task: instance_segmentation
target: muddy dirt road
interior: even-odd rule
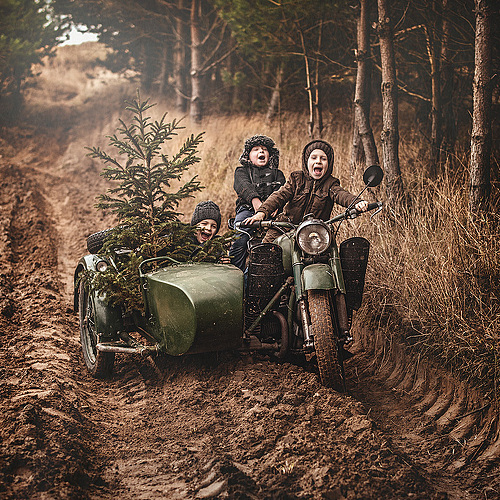
[[[279,364],[262,355],[231,353],[159,360],[157,365],[135,357],[118,357],[114,376],[108,381],[95,381],[87,374],[81,359],[77,318],[72,309],[72,274],[78,258],[85,253],[85,236],[113,223],[93,208],[95,195],[105,190],[98,166],[84,157],[83,146],[101,142],[114,115],[102,113],[102,96],[97,92],[81,107],[35,111],[33,116],[50,120],[0,130],[0,431],[0,498],[67,499],[79,498],[164,499],[219,498],[262,499],[315,498],[320,499],[491,499],[500,497],[498,458],[495,436],[498,432],[491,407],[481,407],[481,399],[449,376],[412,363],[400,353],[393,358],[402,363],[381,357],[381,346],[358,331],[356,339],[357,356],[348,365],[350,393],[346,396],[320,386],[316,372],[290,364]],[[117,83],[111,94],[119,101],[123,88]]]

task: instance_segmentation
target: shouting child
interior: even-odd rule
[[[279,162],[279,152],[272,139],[264,135],[254,135],[246,140],[244,144],[244,150],[239,159],[240,166],[236,168],[234,176],[234,188],[237,194],[235,222],[240,222],[254,215],[264,201],[275,191],[285,184],[285,178],[283,172],[278,168]],[[248,250],[248,242],[253,230],[245,230],[233,243],[229,253],[232,263],[244,271],[246,266],[246,261]]]

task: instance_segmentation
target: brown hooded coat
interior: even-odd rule
[[[276,210],[283,208],[283,212],[275,220],[280,221],[290,221],[295,224],[299,224],[305,215],[311,214],[316,218],[323,220],[329,220],[334,203],[347,207],[357,197],[342,188],[339,180],[331,175],[333,170],[333,161],[329,162],[326,173],[322,178],[315,180],[309,175],[305,153],[309,145],[305,146],[302,156],[302,170],[292,172],[288,180],[279,190],[272,193],[266,201],[257,210],[265,214],[265,219],[269,219],[271,214]],[[268,230],[264,242],[273,241],[280,233],[275,230]]]

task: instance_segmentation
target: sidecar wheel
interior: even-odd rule
[[[115,353],[102,352],[97,350],[98,337],[95,322],[95,308],[93,296],[85,286],[82,279],[79,288],[79,313],[80,335],[84,361],[88,370],[93,377],[98,378],[104,378],[108,376],[112,373],[115,357]]]
[[[345,383],[343,366],[334,332],[333,321],[330,304],[330,298],[328,290],[309,290],[308,294],[309,310],[311,322],[311,331],[313,336],[321,383],[326,386],[335,388],[345,393]]]

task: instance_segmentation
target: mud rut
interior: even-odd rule
[[[3,449],[0,458],[0,498],[121,498],[125,499],[178,498],[307,498],[346,499],[395,498],[449,499],[500,498],[498,432],[494,411],[469,389],[425,362],[410,359],[394,348],[388,350],[382,336],[357,329],[356,357],[348,363],[349,396],[319,386],[317,374],[294,364],[279,364],[262,355],[234,353],[156,360],[117,356],[115,375],[109,381],[96,381],[87,375],[81,358],[76,315],[72,311],[72,274],[77,260],[85,251],[85,236],[110,223],[93,209],[95,193],[104,191],[97,166],[84,159],[83,145],[95,144],[104,127],[91,114],[70,130],[60,123],[45,129],[30,127],[2,130],[0,168],[0,371],[0,428]]]

